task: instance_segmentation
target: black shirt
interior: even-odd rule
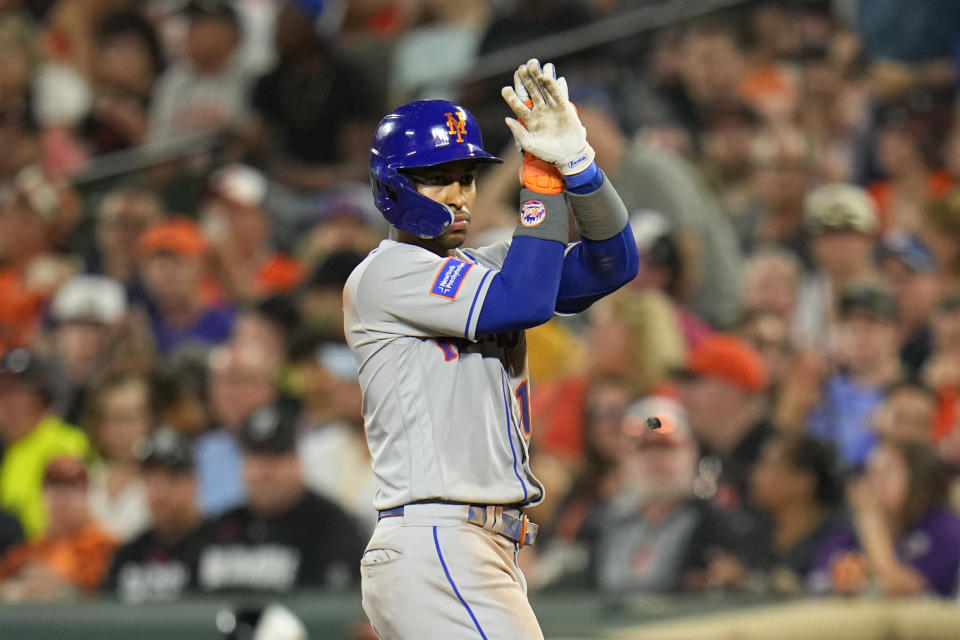
[[[2,557],[7,550],[24,540],[24,534],[23,529],[18,519],[13,515],[0,509],[0,557]],[[0,457],[2,457],[2,446],[0,446]]]
[[[296,62],[281,61],[275,69],[259,79],[253,92],[252,103],[255,110],[275,129],[281,151],[298,161],[308,164],[334,164],[342,160],[338,146],[340,129],[348,122],[374,118],[374,109],[379,106],[363,75],[337,59],[333,58],[308,66]]]
[[[353,585],[359,577],[359,561],[365,546],[365,541],[351,518],[334,503],[311,492],[305,492],[302,498],[287,512],[277,517],[267,518],[256,514],[247,506],[241,506],[222,515],[214,522],[214,541],[201,552],[199,568],[200,587],[205,590],[251,590],[284,591],[303,586],[338,589]]]
[[[753,426],[727,455],[721,456],[704,450],[704,459],[701,463],[701,469],[715,470],[717,488],[713,500],[720,507],[734,511],[742,509],[752,510],[749,497],[750,493],[749,483],[751,470],[759,457],[762,448],[767,439],[776,433],[776,427],[768,420],[764,419]],[[713,458],[712,465],[708,459]]]
[[[198,589],[197,568],[201,550],[212,541],[212,522],[206,521],[177,542],[170,543],[160,540],[153,528],[118,549],[101,588],[103,592],[128,602],[169,601],[180,599],[184,593]]]

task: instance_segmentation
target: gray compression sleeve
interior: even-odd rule
[[[597,190],[585,195],[576,194],[568,191],[564,193],[571,206],[577,229],[581,236],[591,240],[600,241],[609,239],[621,232],[627,223],[628,217],[626,208],[609,179],[604,175],[602,184]]]
[[[552,240],[566,244],[569,240],[568,205],[563,193],[557,194],[542,194],[534,192],[526,188],[522,188],[520,196],[520,219],[513,236],[528,236],[541,239]]]

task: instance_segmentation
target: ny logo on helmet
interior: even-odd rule
[[[454,113],[450,112],[446,112],[445,115],[447,119],[446,124],[448,128],[448,132],[451,136],[456,135],[456,142],[463,142],[463,136],[467,134],[465,121],[462,112],[457,111],[454,118]]]

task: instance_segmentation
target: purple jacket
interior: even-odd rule
[[[942,596],[949,597],[956,594],[960,569],[960,517],[946,510],[936,510],[928,513],[908,528],[895,542],[895,550],[899,560],[924,576],[932,591]],[[812,585],[822,587],[829,585],[830,565],[832,558],[840,552],[860,549],[856,535],[851,529],[843,529],[828,535],[821,546],[811,572]]]

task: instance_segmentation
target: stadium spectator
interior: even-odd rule
[[[885,229],[896,231],[916,231],[920,226],[924,209],[933,201],[946,195],[955,185],[953,178],[943,168],[943,145],[948,132],[949,115],[942,112],[950,108],[949,103],[941,105],[936,94],[921,93],[878,105],[876,117],[876,161],[883,178],[870,183],[867,188],[876,205],[877,211]]]
[[[583,424],[584,434],[584,460],[572,469],[569,461],[540,453],[534,454],[533,467],[540,478],[553,489],[553,494],[545,497],[545,501],[530,512],[532,518],[542,524],[538,536],[536,561],[531,568],[524,569],[532,589],[563,585],[583,575],[587,565],[591,524],[610,499],[620,490],[619,463],[623,456],[622,428],[627,409],[634,397],[630,383],[615,376],[599,376],[590,381],[585,393]]]
[[[156,422],[170,425],[182,433],[193,436],[204,432],[211,427],[213,420],[211,414],[208,389],[208,367],[209,353],[204,349],[196,350],[180,350],[165,363],[156,377]]]
[[[833,458],[826,446],[809,435],[797,432],[776,434],[766,442],[750,476],[751,501],[768,520],[762,531],[761,542],[746,553],[751,570],[758,572],[765,587],[784,594],[798,595],[808,590],[807,580],[820,549],[827,537],[840,526],[838,509],[842,496]]]
[[[696,443],[682,411],[674,402],[654,397],[642,399],[630,406],[623,422],[623,452],[619,468],[620,488],[594,523],[591,553],[591,574],[595,584],[605,592],[669,592],[730,585],[738,581],[744,571],[735,558],[738,551],[738,537],[723,511],[710,502],[694,495],[698,453]],[[662,425],[657,429],[648,428],[646,418],[658,416]]]
[[[285,365],[289,342],[299,329],[299,317],[292,301],[284,295],[261,299],[256,305],[240,313],[232,331],[228,345],[240,351],[257,350],[267,359],[265,366],[279,375]]]
[[[229,346],[214,349],[209,356],[209,399],[211,415],[215,428],[199,436],[195,442],[200,503],[203,513],[208,516],[217,515],[242,503],[247,489],[242,474],[241,450],[237,438],[244,423],[257,408],[272,402],[278,397],[277,378],[279,372],[274,365],[273,355],[258,345],[249,345],[244,348]]]
[[[43,474],[48,464],[53,458],[65,455],[86,456],[90,450],[88,439],[83,432],[66,423],[50,412],[50,389],[47,369],[35,355],[23,349],[11,349],[0,357],[0,440],[3,444],[3,457],[0,466],[0,506],[12,512],[21,522],[28,539],[35,540],[44,533],[49,515],[43,499]]]
[[[946,290],[951,291],[960,289],[960,188],[929,204],[923,211],[920,234],[935,256],[939,273],[943,279]]]
[[[865,191],[856,186],[836,183],[819,186],[808,193],[804,205],[807,229],[811,235],[811,244],[815,273],[803,283],[799,304],[801,313],[800,330],[805,343],[826,350],[831,339],[830,330],[838,310],[838,303],[846,288],[858,282],[871,280],[875,281],[880,277],[873,262],[874,236],[878,223],[873,205]]]
[[[94,43],[95,48],[91,82],[94,94],[91,112],[83,127],[83,133],[92,156],[122,150],[142,143],[147,135],[150,103],[154,86],[165,65],[165,60],[158,37],[152,24],[136,9],[116,11],[107,16],[99,26]]]
[[[371,533],[376,523],[376,511],[371,508],[376,486],[364,435],[361,408],[361,395],[356,361],[344,343],[314,336],[306,336],[290,351],[291,377],[295,381],[299,397],[303,404],[303,412],[298,424],[297,447],[307,487],[318,494],[327,497],[346,509]]]
[[[377,247],[381,238],[388,232],[384,225],[385,221],[372,206],[366,186],[358,183],[354,183],[327,190],[317,197],[310,216],[302,220],[294,245],[296,254],[303,265],[312,270],[317,268],[334,254],[344,251],[352,251],[364,256]]]
[[[156,84],[150,108],[147,141],[154,143],[168,142],[186,134],[241,129],[248,117],[248,106],[245,99],[252,81],[237,55],[240,31],[237,13],[232,3],[225,0],[189,0],[183,9],[189,21],[185,47],[186,57],[175,62],[161,75]]]
[[[214,522],[214,541],[201,551],[198,579],[203,590],[237,590],[286,591],[298,587],[341,589],[356,583],[364,541],[352,519],[335,504],[311,492],[304,484],[301,463],[296,451],[296,408],[288,404],[278,403],[261,407],[249,417],[242,429],[243,464],[248,493],[247,503],[224,514]]]
[[[0,510],[0,559],[7,550],[23,541],[24,537],[23,529],[18,520],[14,515],[4,510]]]
[[[690,426],[703,455],[700,467],[704,482],[703,495],[710,495],[715,504],[735,512],[749,506],[748,486],[750,471],[758,458],[763,444],[776,431],[769,417],[765,394],[768,381],[762,358],[745,340],[730,334],[715,334],[692,351],[684,367],[676,372],[680,398],[689,418]]]
[[[879,247],[880,266],[885,280],[891,287],[900,310],[898,331],[901,344],[900,359],[906,373],[917,377],[933,348],[933,338],[930,326],[931,316],[944,291],[943,282],[936,269],[936,262],[930,249],[917,233],[895,232],[885,235]]]
[[[937,407],[937,397],[933,389],[918,381],[906,379],[893,384],[886,389],[884,400],[872,416],[872,426],[883,441],[901,442],[906,441],[921,442],[929,445],[933,443],[933,430]]]
[[[674,117],[686,127],[694,137],[702,127],[701,115],[716,104],[728,104],[740,98],[740,90],[746,68],[744,52],[735,29],[724,21],[706,19],[691,25],[682,36],[679,45],[679,90],[669,97]]]
[[[343,335],[342,291],[348,277],[365,256],[354,249],[343,249],[332,252],[318,265],[302,285],[296,296],[296,304],[305,326],[328,337],[340,339]]]
[[[174,601],[198,589],[198,559],[202,548],[209,542],[211,535],[210,523],[204,520],[197,507],[193,452],[191,442],[174,429],[165,426],[156,428],[140,446],[137,455],[153,522],[153,526],[117,550],[109,570],[101,586],[102,591],[125,602]]]
[[[328,36],[321,35],[315,28],[316,20],[324,9],[318,3],[301,0],[294,0],[282,4],[276,22],[275,43],[279,60],[275,68],[256,81],[251,100],[254,117],[253,131],[248,134],[257,152],[262,155],[278,188],[271,193],[266,207],[276,216],[275,223],[283,234],[283,228],[296,227],[299,219],[310,214],[315,193],[348,181],[366,181],[368,147],[379,102],[367,84],[364,72],[349,65]]]
[[[658,292],[623,289],[607,296],[592,307],[588,326],[583,333],[585,364],[585,372],[562,378],[540,386],[531,404],[532,422],[538,426],[532,437],[539,455],[554,456],[568,465],[581,464],[584,454],[584,421],[586,393],[594,379],[615,376],[628,382],[634,397],[650,393],[667,380],[670,371],[684,362],[686,347],[670,303]]]
[[[753,186],[751,179],[754,167],[751,153],[754,141],[761,130],[762,122],[758,114],[741,100],[730,103],[714,105],[703,114],[703,124],[700,139],[702,151],[701,167],[705,177],[715,189],[725,212],[735,221],[745,214],[752,201]]]
[[[31,86],[31,78],[41,59],[40,45],[35,26],[27,17],[10,12],[0,24],[0,57],[3,61],[0,88],[0,115],[4,121],[15,121],[29,113]],[[4,173],[0,171],[0,176],[7,177]]]
[[[802,265],[796,255],[784,248],[764,246],[753,252],[745,262],[741,280],[741,294],[744,314],[771,314],[776,316],[788,325],[791,334],[798,343],[806,346],[799,322],[801,314],[799,303],[800,290],[802,283]]]
[[[49,314],[54,326],[52,333],[52,356],[49,361],[54,398],[53,411],[69,423],[78,424],[84,408],[90,384],[103,369],[109,344],[116,336],[118,325],[126,315],[126,293],[119,283],[106,277],[81,274],[73,277],[59,288],[50,305]]]
[[[681,300],[684,277],[683,257],[678,243],[679,239],[663,214],[650,210],[644,210],[630,216],[630,220],[641,261],[637,276],[626,286],[639,291],[653,291],[661,293],[666,296],[679,323],[687,348],[693,348],[714,331],[712,327],[688,308]]]
[[[89,468],[90,485],[88,492],[90,500],[90,511],[108,532],[121,543],[126,542],[139,533],[149,524],[150,514],[148,509],[146,488],[140,475],[136,452],[153,424],[153,391],[151,380],[142,374],[113,374],[99,382],[90,392],[89,403],[81,424],[99,455],[99,459]]]
[[[115,541],[97,524],[88,512],[87,487],[87,475],[82,460],[71,457],[58,457],[49,462],[43,472],[43,498],[51,518],[43,536],[10,549],[0,560],[0,598],[13,601],[34,600],[43,601],[68,599],[78,594],[89,595],[93,593],[106,571],[116,546]]]
[[[18,171],[0,190],[0,323],[0,342],[9,347],[26,346],[33,337],[43,309],[61,283],[70,277],[76,268],[69,255],[55,255],[54,250],[69,232],[79,211],[79,203],[74,192],[63,184],[49,180],[37,166],[29,166]]]
[[[933,332],[933,350],[922,372],[922,380],[936,391],[938,398],[938,410],[933,434],[934,442],[940,445],[946,445],[948,440],[960,437],[960,431],[955,428],[960,418],[960,294],[950,294],[942,299],[933,313],[931,325]],[[957,460],[956,454],[960,454],[960,448],[948,459]]]
[[[898,356],[896,301],[886,288],[869,285],[858,285],[848,289],[840,300],[840,318],[837,328],[836,345],[838,369],[824,381],[818,402],[811,410],[807,420],[809,432],[817,438],[833,443],[837,450],[840,465],[848,469],[862,466],[877,439],[870,424],[872,414],[882,402],[886,387],[902,377]]]
[[[755,312],[744,317],[740,325],[739,333],[756,351],[763,361],[764,368],[768,375],[768,386],[767,393],[771,407],[775,407],[781,387],[789,374],[796,348],[789,326],[782,317],[773,313]]]
[[[815,178],[809,142],[804,132],[791,126],[763,131],[752,140],[750,151],[750,199],[736,221],[737,232],[743,251],[751,253],[763,245],[780,246],[792,252],[808,267],[811,263],[808,231],[804,224],[804,196]]]
[[[134,187],[120,187],[107,191],[96,210],[96,249],[86,260],[85,269],[88,273],[104,275],[119,281],[125,286],[130,302],[141,302],[145,294],[138,270],[139,246],[140,237],[148,227],[163,218],[163,208],[159,197],[150,190]]]
[[[881,594],[887,596],[907,596],[928,593],[949,598],[956,594],[960,556],[960,517],[946,509],[948,478],[946,469],[934,450],[927,445],[915,442],[887,443],[878,446],[871,454],[865,474],[852,482],[848,489],[848,500],[853,511],[854,529],[838,533],[827,540],[815,564],[821,584],[829,585],[835,593],[860,594],[871,585]]]
[[[193,343],[219,344],[228,338],[234,321],[234,312],[231,308],[214,306],[203,302],[201,287],[204,275],[204,258],[207,253],[207,244],[198,226],[188,218],[180,217],[169,220],[155,222],[142,235],[138,244],[141,254],[140,272],[147,292],[146,308],[151,331],[160,354],[168,354],[181,345]]]
[[[202,206],[202,224],[211,248],[220,282],[228,298],[235,303],[245,304],[268,295],[286,292],[298,285],[304,274],[301,266],[291,258],[275,251],[270,245],[269,220],[263,206],[267,185],[266,178],[259,172],[247,166],[233,164],[218,169],[209,180],[208,196]]]
[[[416,99],[446,98],[456,95],[455,79],[459,75],[464,75],[470,70],[479,48],[481,38],[492,16],[490,3],[470,0],[426,0],[420,3],[420,23],[400,35],[392,59],[392,69],[390,73],[390,104],[398,104]]]

